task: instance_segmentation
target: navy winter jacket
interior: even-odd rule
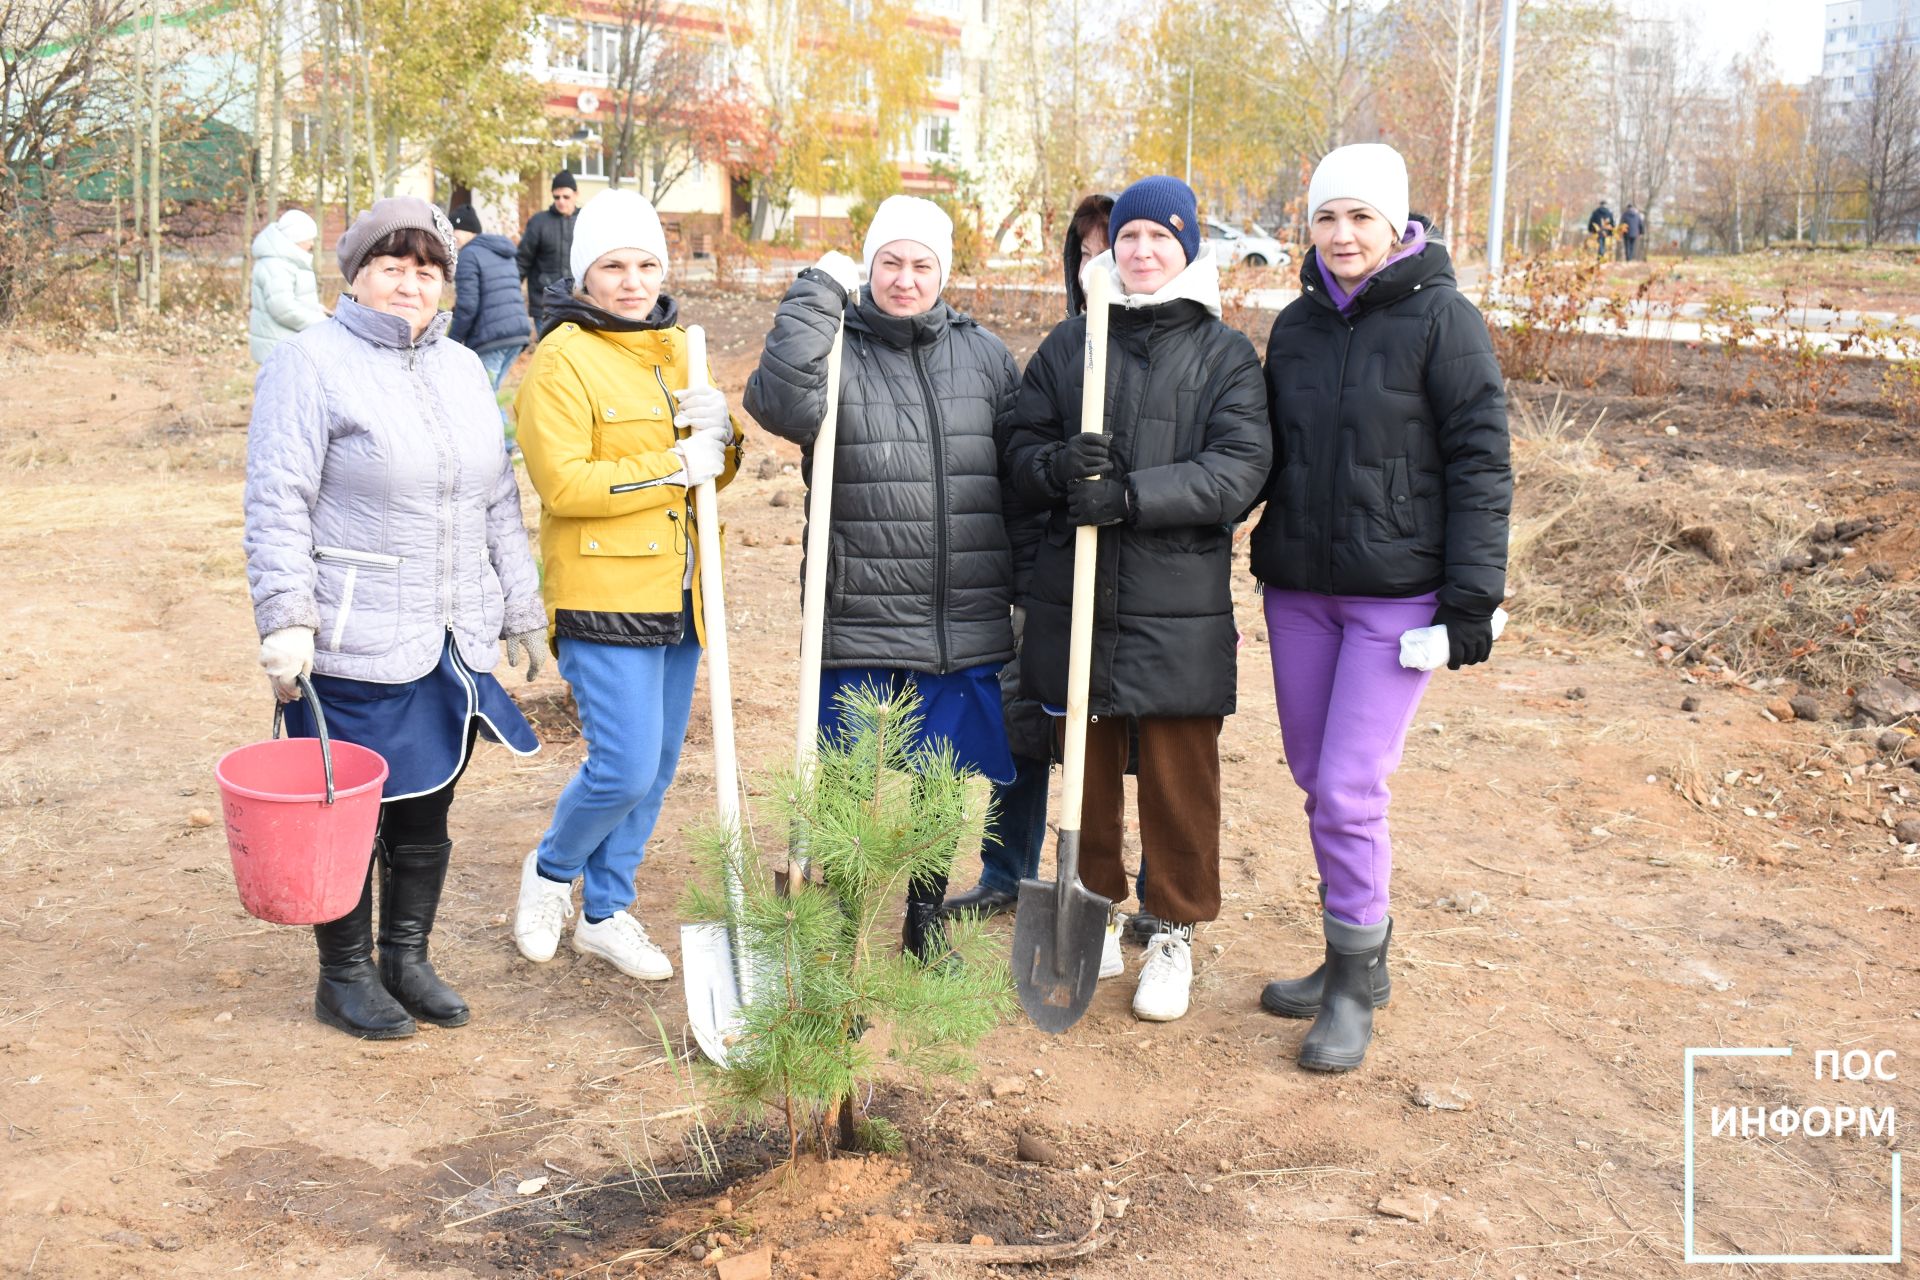
[[[454,281],[455,297],[449,337],[477,352],[499,347],[526,345],[531,339],[531,326],[526,303],[521,292],[513,243],[497,233],[475,236],[459,253]]]

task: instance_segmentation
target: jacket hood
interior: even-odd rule
[[[362,340],[379,347],[400,350],[432,344],[444,335],[451,322],[451,313],[439,310],[417,339],[413,337],[410,323],[399,316],[375,310],[359,303],[349,295],[342,294],[334,312],[334,321]]]
[[[572,277],[563,277],[550,283],[540,295],[541,317],[538,337],[543,338],[562,324],[572,322],[589,331],[638,332],[671,328],[679,323],[677,300],[663,293],[657,298],[654,308],[644,320],[632,320],[612,313],[575,294]]]
[[[463,253],[470,250],[483,252],[502,259],[513,260],[516,253],[516,246],[504,235],[493,233],[487,233],[476,236],[462,251]]]
[[[1151,294],[1129,294],[1124,291],[1111,248],[1088,264],[1087,271],[1104,270],[1110,274],[1119,305],[1130,311],[1159,306],[1178,301],[1190,301],[1198,304],[1217,320],[1222,314],[1218,264],[1211,245],[1203,244],[1198,254],[1182,271],[1159,290]]]
[[[254,258],[281,258],[295,263],[312,270],[312,261],[310,254],[302,250],[298,246],[277,223],[268,223],[253,239],[251,249]]]
[[[1420,252],[1387,264],[1364,282],[1363,291],[1353,296],[1349,311],[1354,315],[1389,304],[1418,289],[1438,284],[1455,285],[1456,281],[1446,243],[1433,234],[1428,223],[1428,237]],[[1303,295],[1330,309],[1339,309],[1325,287],[1316,250],[1310,248],[1303,256],[1300,272]]]
[[[912,316],[895,316],[881,310],[872,300],[870,289],[863,286],[847,313],[847,321],[850,327],[870,334],[886,344],[899,349],[928,345],[939,340],[954,325],[973,322],[942,299],[937,299],[928,311]]]

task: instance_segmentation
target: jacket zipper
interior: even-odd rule
[[[683,590],[691,590],[696,569],[697,552],[692,539],[689,535],[685,547],[680,548],[687,564],[683,574]],[[653,371],[665,398],[669,414],[669,432],[678,440],[677,430],[672,421],[672,412],[677,403],[665,380],[662,368],[655,364]],[[688,485],[683,496],[683,506],[687,530],[691,530],[693,514],[692,509],[692,486]],[[669,510],[668,519],[675,519],[675,513]]]
[[[325,546],[315,546],[312,553],[314,560],[370,567],[398,567],[404,559],[396,555]]]
[[[1333,464],[1329,469],[1329,483],[1326,490],[1326,518],[1322,523],[1322,541],[1320,560],[1321,576],[1319,590],[1324,593],[1331,593],[1331,561],[1334,536],[1334,479],[1340,471],[1340,453],[1344,446],[1344,425],[1342,421],[1345,376],[1354,332],[1353,322],[1342,314],[1339,318],[1345,324],[1339,375],[1335,386]]]
[[[917,344],[910,348],[910,355],[921,386],[929,417],[929,431],[934,474],[936,510],[934,523],[935,541],[934,617],[938,670],[942,675],[948,672],[949,657],[946,629],[946,603],[948,572],[947,501],[943,438],[937,402]]]

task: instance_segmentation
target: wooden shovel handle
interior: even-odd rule
[[[1063,767],[1063,797],[1060,830],[1077,832],[1081,828],[1086,737],[1087,733],[1099,534],[1095,526],[1081,526],[1076,530],[1069,644],[1068,684]],[[1103,433],[1111,282],[1106,272],[1096,270],[1087,279],[1086,339],[1080,432]]]

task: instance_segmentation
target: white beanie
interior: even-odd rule
[[[296,243],[318,237],[318,228],[315,221],[309,214],[297,208],[288,208],[282,212],[276,220],[276,225],[288,238]]]
[[[902,240],[921,244],[935,255],[939,263],[940,285],[943,290],[951,270],[952,254],[952,220],[939,206],[926,199],[896,194],[885,199],[876,211],[865,240],[864,259],[870,278],[874,259],[885,245]]]
[[[1395,231],[1396,237],[1404,231],[1410,216],[1407,169],[1403,158],[1393,147],[1378,142],[1340,146],[1326,155],[1314,171],[1308,192],[1308,218],[1310,223],[1324,204],[1341,199],[1356,200],[1376,210]]]
[[[609,188],[587,201],[576,216],[569,265],[576,287],[580,285],[592,264],[605,254],[623,249],[639,249],[653,256],[661,263],[663,280],[669,263],[666,240],[658,215],[651,203],[634,191]]]

